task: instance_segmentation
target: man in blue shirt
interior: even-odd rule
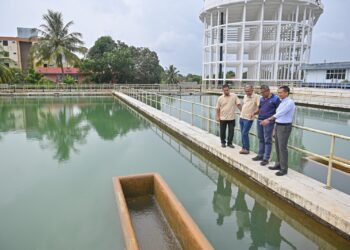
[[[276,122],[275,135],[275,144],[276,148],[277,160],[274,167],[269,167],[269,169],[274,170],[279,170],[275,175],[280,176],[287,174],[288,170],[288,151],[287,147],[289,138],[292,130],[292,124],[296,108],[294,101],[289,97],[290,90],[288,86],[283,86],[278,89],[278,93],[279,97],[282,101],[277,109],[275,114],[260,123],[264,126],[269,126],[269,124]]]
[[[257,126],[259,142],[259,151],[257,156],[252,159],[255,161],[261,161],[261,165],[263,166],[268,165],[272,149],[272,139],[273,131],[275,123],[272,121],[264,126],[260,123],[264,120],[273,116],[276,112],[276,110],[281,102],[279,98],[271,92],[268,86],[262,84],[261,89],[261,95],[259,107],[256,113],[258,116]]]

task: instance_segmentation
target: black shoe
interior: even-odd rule
[[[261,156],[257,156],[259,155],[255,156],[255,157],[251,159],[254,161],[259,161],[263,160],[263,157]]]
[[[228,144],[228,147],[233,148],[235,147],[231,144]]]
[[[288,172],[282,171],[281,170],[277,172],[276,175],[277,176],[282,176],[288,174],[286,173]]]
[[[275,166],[271,167],[267,167],[271,170],[280,170],[281,169],[280,166]]]
[[[260,163],[261,166],[265,166],[270,162],[267,160],[262,160]]]
[[[221,144],[222,149],[223,148],[226,148],[226,144]]]

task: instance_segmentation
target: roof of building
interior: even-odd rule
[[[57,67],[39,67],[35,70],[39,73],[44,74],[60,74],[62,73],[61,68]],[[79,68],[70,67],[66,67],[65,69],[64,67],[64,74],[79,74]]]
[[[321,70],[338,69],[350,69],[350,62],[332,62],[330,63],[322,63],[310,64],[306,64],[302,65],[301,69],[304,70]]]
[[[31,39],[30,38],[14,37],[4,36],[0,36],[0,41],[5,40],[13,41],[22,42],[31,42],[35,41],[35,38]]]

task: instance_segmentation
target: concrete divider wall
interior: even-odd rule
[[[150,118],[157,121],[179,135],[207,152],[211,155],[219,158],[230,165],[231,167],[244,173],[256,182],[302,210],[317,220],[335,230],[344,237],[350,240],[350,196],[344,193],[334,189],[328,190],[324,188],[324,184],[310,178],[290,169],[288,175],[280,177],[276,176],[274,171],[269,170],[265,167],[260,166],[259,163],[251,161],[251,155],[240,155],[238,147],[234,149],[228,148],[221,148],[219,139],[218,137],[167,114],[122,93],[114,92],[114,95],[131,106]]]

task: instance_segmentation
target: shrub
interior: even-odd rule
[[[65,77],[63,81],[65,84],[74,84],[75,82],[75,80],[72,76],[69,75],[65,76]]]
[[[38,84],[45,85],[53,85],[56,83],[48,79],[44,78],[41,79],[38,81]]]

